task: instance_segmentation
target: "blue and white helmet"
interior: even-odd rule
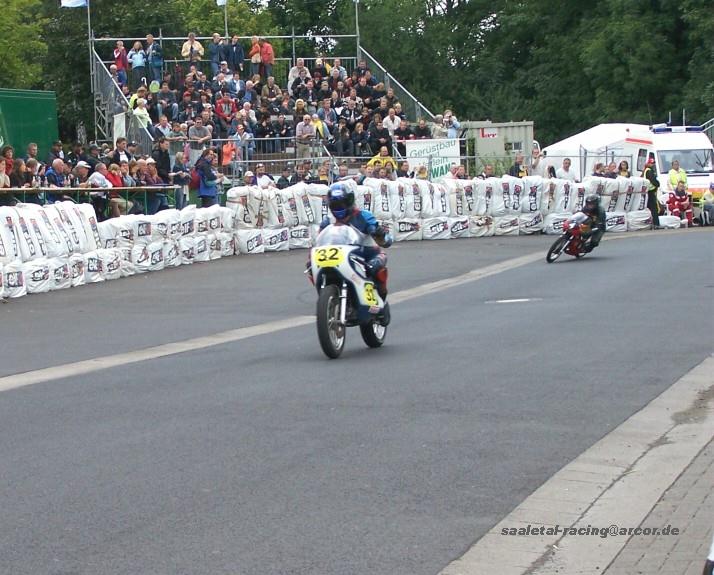
[[[342,220],[353,210],[355,202],[354,192],[342,183],[335,183],[330,186],[327,197],[328,201],[328,206],[331,212],[337,220]]]

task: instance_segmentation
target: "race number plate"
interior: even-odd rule
[[[378,301],[373,283],[364,283],[364,298],[368,306],[378,306]]]
[[[314,250],[314,257],[317,266],[321,268],[332,267],[336,267],[343,263],[345,256],[344,248],[336,247],[327,247],[323,248],[318,248]]]

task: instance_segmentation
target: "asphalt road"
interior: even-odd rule
[[[459,555],[552,474],[655,397],[712,352],[714,267],[711,232],[693,230],[608,241],[583,261],[538,262],[394,306],[387,344],[381,350],[367,350],[354,329],[348,335],[348,348],[338,362],[323,358],[313,326],[294,328],[233,343],[0,393],[0,573],[65,575],[86,574],[246,575],[261,574],[434,574]],[[23,299],[0,306],[0,376],[314,312],[315,295],[301,274],[307,254],[243,257]],[[400,244],[391,253],[391,290],[397,291],[535,251],[544,253],[552,238],[520,237]],[[492,302],[527,297],[524,303]]]

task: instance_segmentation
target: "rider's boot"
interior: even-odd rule
[[[378,322],[384,327],[388,326],[391,320],[390,308],[389,303],[385,301],[384,307],[380,313],[377,317]]]

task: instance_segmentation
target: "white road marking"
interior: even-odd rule
[[[490,304],[497,304],[518,303],[522,303],[536,301],[541,301],[543,298],[517,298],[513,299],[490,300],[483,303]]]
[[[85,360],[3,377],[0,377],[0,392],[39,383],[91,373],[97,371],[210,347],[310,324],[314,321],[314,316],[298,316],[294,317],[191,339],[124,353]],[[388,300],[394,304],[425,296],[511,270],[542,259],[544,254],[540,251],[473,270],[461,275],[429,283],[392,294]],[[624,237],[640,237],[648,235],[660,235],[662,232],[638,232],[611,239],[624,239]],[[682,230],[688,233],[692,230]]]
[[[164,344],[144,349],[70,363],[8,376],[0,377],[0,392],[59,379],[79,376],[98,371],[197,350],[285,330],[310,324],[315,321],[314,316],[296,316],[285,319],[171,343]],[[389,295],[389,301],[394,304],[446,290],[463,284],[480,280],[542,259],[542,253],[538,252],[508,260],[473,270],[461,275],[425,284]]]
[[[439,575],[474,575],[488,573],[503,575],[550,575],[561,574],[602,575],[628,541],[629,536],[547,535],[502,535],[502,529],[548,526],[573,527],[638,527],[666,490],[714,436],[714,355],[703,361],[655,399],[554,475],[478,541],[463,556],[446,567]],[[664,527],[657,525],[643,525],[643,527]]]

